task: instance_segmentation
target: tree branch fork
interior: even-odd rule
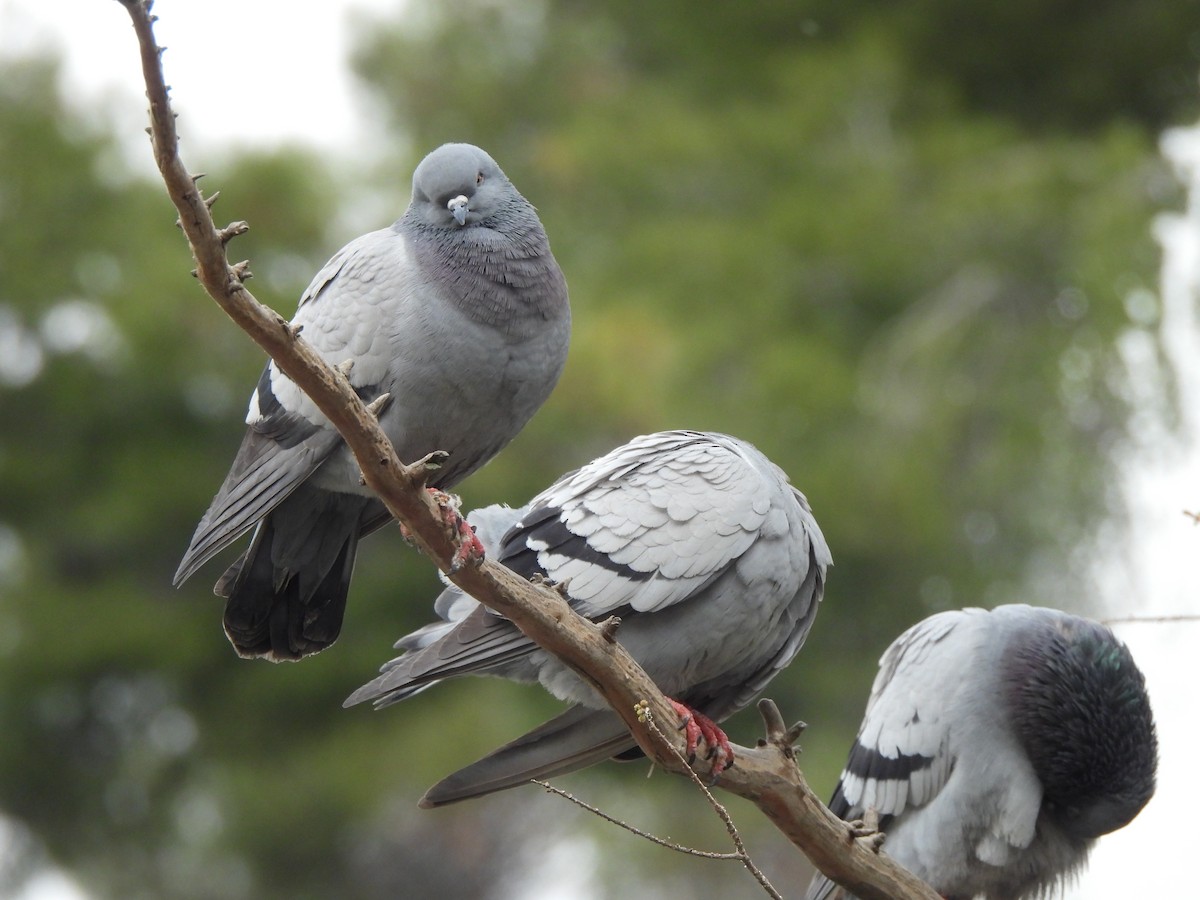
[[[457,565],[461,536],[447,527],[437,497],[424,489],[427,476],[438,460],[432,457],[408,465],[399,459],[374,415],[378,408],[362,403],[347,379],[349,366],[325,361],[282,316],[260,303],[244,285],[250,274],[247,262],[228,263],[227,243],[248,229],[244,221],[217,228],[210,211],[217,194],[205,197],[179,156],[177,130],[155,36],[149,1],[117,0],[128,10],[139,45],[150,115],[149,132],[156,162],[196,262],[195,276],[227,315],[267,352],[281,370],[307,394],[339,432],[360,464],[364,481],[406,528],[411,540],[461,589],[511,620],[535,642],[565,662],[607,699],[652,762],[673,773],[688,774],[681,737],[671,729],[660,731],[653,722],[675,722],[677,714],[643,670],[619,644],[618,622],[593,623],[572,611],[561,594],[548,585],[531,583],[487,558]],[[820,870],[865,900],[937,900],[937,894],[878,850],[877,844],[833,815],[807,785],[796,764],[793,744],[801,727],[786,728],[775,704],[765,699],[759,705],[767,732],[756,748],[735,747],[735,765],[720,775],[719,787],[754,803]],[[691,766],[700,776],[709,776],[712,762],[700,758]]]

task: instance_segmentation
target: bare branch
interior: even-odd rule
[[[675,744],[669,744],[686,770],[689,777],[706,798],[724,824],[734,845],[736,856],[769,896],[777,900],[784,900],[778,892],[748,854],[739,832],[728,811],[714,796],[692,768],[688,764],[682,753]],[[647,705],[639,716],[653,733],[667,744],[666,740]]]
[[[1138,623],[1160,624],[1167,623],[1192,622],[1200,621],[1200,614],[1178,614],[1174,615],[1148,616],[1135,615],[1122,617],[1109,618],[1101,620],[1101,624],[1108,625]]]
[[[682,845],[640,829],[610,815],[567,792],[547,782],[531,778],[532,783],[538,784],[547,791],[563,798],[604,820],[648,841],[678,852],[709,859],[722,860],[742,860],[739,853],[722,853],[700,850]]]
[[[198,279],[219,306],[269,354],[283,373],[307,394],[343,437],[361,467],[364,481],[406,527],[413,542],[447,574],[460,553],[463,534],[447,528],[433,496],[422,488],[429,459],[411,467],[403,464],[370,411],[337,368],[324,360],[282,316],[260,304],[243,285],[249,275],[247,263],[229,264],[221,232],[214,225],[208,205],[178,154],[178,139],[147,1],[119,0],[130,15],[139,44],[149,106],[153,154],[192,250]],[[489,559],[478,565],[462,565],[449,576],[457,586],[515,622],[532,640],[567,663],[606,698],[651,760],[670,772],[690,772],[680,753],[681,737],[655,733],[638,720],[634,704],[645,704],[657,721],[672,722],[676,713],[642,669],[616,641],[606,640],[603,628],[577,616],[556,590],[531,584]],[[835,818],[806,786],[790,754],[772,746],[736,749],[737,766],[721,775],[721,787],[754,802],[824,872],[865,900],[938,900],[935,893],[889,859],[872,852],[849,837],[846,824]],[[702,760],[695,763],[700,775],[708,775],[712,764]]]

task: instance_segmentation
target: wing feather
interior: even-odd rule
[[[326,458],[340,440],[335,432],[316,431],[300,443],[287,447],[250,429],[246,434],[229,472],[197,528],[174,577],[176,587],[212,557],[253,527],[309,477]]]
[[[875,808],[886,820],[901,814],[907,807],[928,805],[946,783],[952,767],[949,745],[949,723],[937,713],[939,694],[947,689],[947,679],[961,667],[959,655],[970,650],[969,642],[955,640],[979,610],[962,610],[935,615],[910,628],[891,645],[880,660],[880,668],[873,685],[863,721],[834,795],[840,808],[833,810],[844,818],[859,818],[867,808]]]
[[[781,473],[747,445],[726,436],[693,432],[666,432],[639,438],[554,483],[521,511],[501,539],[495,557],[524,576],[539,572],[564,586],[573,609],[595,620],[615,613],[635,615],[660,611],[695,596],[736,563],[766,530],[773,536],[789,528],[789,517],[775,510],[771,497],[802,501],[812,556],[808,577],[814,581],[810,593],[819,599],[818,583],[829,560],[828,549],[800,494],[790,487]],[[354,693],[347,704],[371,699],[382,705],[396,699],[414,683],[487,670],[534,653],[538,648],[507,620],[487,610],[440,599],[439,603],[463,616],[454,624],[439,622],[399,641],[398,646],[419,649],[390,662],[379,677]],[[796,637],[751,680],[756,690],[793,657],[817,606],[811,595],[804,614],[804,626],[795,628]]]

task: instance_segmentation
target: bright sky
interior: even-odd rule
[[[354,78],[345,65],[352,23],[363,15],[395,17],[404,0],[364,0],[303,4],[282,0],[158,0],[156,35],[167,50],[163,60],[184,139],[205,146],[239,143],[273,145],[294,140],[345,153],[362,147],[362,136],[372,134],[372,112],[354,93]],[[0,0],[0,55],[11,57],[56,47],[65,59],[67,80],[79,101],[120,97],[112,109],[123,118],[128,110],[144,115],[144,105],[129,104],[128,96],[144,96],[135,38],[128,17],[115,0],[68,0],[62,4],[35,0]]]
[[[379,136],[371,106],[356,96],[346,61],[352,22],[364,12],[394,16],[404,0],[350,0],[302,5],[288,0],[157,0],[158,37],[169,48],[164,60],[186,146],[210,148],[242,142],[269,146],[296,141],[345,155],[362,155]],[[1159,727],[1161,762],[1158,795],[1131,826],[1102,840],[1083,879],[1065,895],[1072,900],[1179,895],[1180,886],[1192,882],[1188,854],[1178,852],[1178,841],[1186,841],[1187,811],[1200,805],[1200,787],[1192,775],[1191,750],[1196,744],[1194,687],[1182,673],[1200,638],[1200,624],[1177,626],[1131,625],[1118,628],[1146,673]],[[140,135],[145,109],[135,40],[127,16],[114,0],[0,0],[0,56],[11,57],[57,47],[65,61],[65,78],[80,106],[96,104]],[[1200,547],[1200,531],[1187,526],[1182,510],[1200,505],[1199,423],[1194,421],[1191,444],[1162,455],[1170,440],[1162,437],[1154,459],[1148,446],[1131,469],[1129,491],[1141,501],[1131,570],[1115,571],[1109,599],[1115,609],[1128,610],[1131,597],[1137,612],[1196,613],[1200,591],[1194,560]],[[1191,220],[1175,218],[1159,229],[1159,236],[1177,246],[1175,284],[1188,283],[1193,292],[1200,277],[1200,213],[1193,209]],[[1191,406],[1200,405],[1200,351],[1192,293],[1186,293],[1171,327],[1180,342],[1175,355],[1181,364],[1190,359]],[[59,872],[39,878],[17,900],[78,900],[84,896]],[[1174,142],[1175,155],[1200,161],[1200,130]],[[132,156],[140,169],[153,171],[149,151]],[[580,884],[574,898],[592,895]]]

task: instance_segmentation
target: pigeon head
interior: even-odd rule
[[[460,228],[488,220],[509,201],[515,192],[511,184],[496,162],[484,150],[469,144],[453,143],[443,145],[427,155],[414,171],[413,182],[412,209],[426,226],[449,229]]]
[[[403,236],[417,268],[450,300],[477,321],[503,326],[507,334],[518,338],[544,326],[546,320],[556,321],[564,331],[570,326],[566,283],[534,207],[519,192],[488,153],[470,144],[446,144],[429,153],[414,171],[412,200],[403,217],[392,227]]]
[[[1019,639],[1007,660],[1006,683],[1013,725],[1044,788],[1043,809],[1067,832],[1081,839],[1091,839],[1125,826],[1154,794],[1157,748],[1154,724],[1143,677],[1127,648],[1106,627],[1084,619],[1066,616],[1042,623]]]

